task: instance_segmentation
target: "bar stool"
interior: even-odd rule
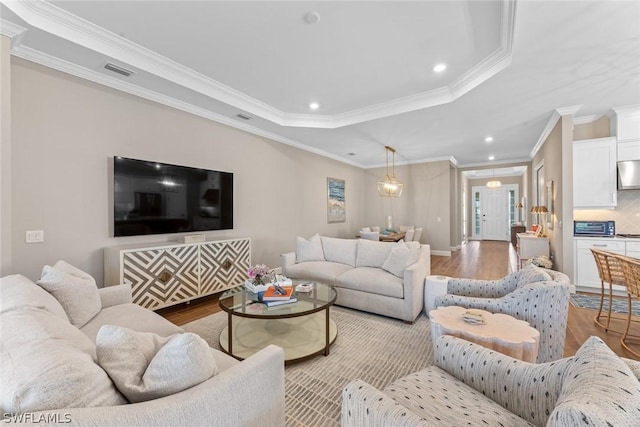
[[[608,331],[609,329],[612,312],[613,294],[613,285],[626,286],[626,282],[623,274],[622,267],[617,254],[610,252],[592,248],[591,251],[595,259],[601,283],[601,297],[598,311],[594,319],[594,323]],[[609,306],[607,315],[602,313],[605,294],[605,282],[608,286],[608,292]],[[601,322],[606,318],[606,325]]]
[[[621,343],[624,348],[636,356],[640,358],[640,353],[631,349],[626,342],[627,338],[631,338],[638,339],[640,336],[628,334],[630,325],[632,320],[632,299],[640,299],[640,260],[635,258],[618,256],[621,263],[626,284],[628,301],[628,313],[626,329],[621,339]]]

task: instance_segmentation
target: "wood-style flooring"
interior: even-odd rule
[[[501,278],[510,272],[516,270],[516,254],[509,242],[489,241],[472,241],[462,246],[461,250],[453,252],[451,257],[441,256],[431,256],[431,274],[491,280]],[[564,355],[569,356],[573,355],[586,339],[593,335],[601,337],[616,354],[624,357],[638,359],[621,346],[620,341],[621,334],[612,330],[622,330],[625,323],[623,320],[612,320],[611,330],[607,332],[593,323],[593,319],[596,314],[595,310],[580,308],[570,305]],[[220,311],[217,294],[196,300],[186,304],[181,304],[158,311],[164,317],[175,324],[181,325]],[[631,333],[640,335],[640,322],[632,323]],[[640,341],[636,347],[640,350]]]

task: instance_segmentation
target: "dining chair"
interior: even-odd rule
[[[613,285],[626,286],[626,281],[624,275],[620,258],[615,253],[598,249],[591,248],[591,252],[594,257],[598,271],[601,283],[601,289],[600,302],[597,314],[594,318],[594,323],[608,331],[610,327],[610,322],[612,315],[613,289]],[[603,314],[603,310],[605,294],[608,294],[608,314]],[[606,324],[602,322],[606,320]]]
[[[405,231],[404,241],[407,242],[413,241],[414,237],[414,233],[415,233],[414,229],[410,229]]]
[[[380,233],[378,232],[370,231],[372,232],[360,231],[360,235],[362,239],[370,240],[379,241]]]
[[[420,242],[420,239],[422,234],[423,228],[421,227],[419,227],[414,229],[414,233],[413,240],[416,241]]]
[[[402,225],[399,227],[399,231],[401,232],[405,232],[411,229],[411,230],[415,228],[415,226],[411,225]]]
[[[627,350],[636,356],[640,358],[640,352],[633,350],[629,347],[628,338],[640,339],[640,336],[636,335],[630,335],[629,330],[633,315],[632,310],[632,300],[640,300],[640,259],[623,256],[617,256],[621,265],[626,285],[628,304],[628,311],[626,328],[621,339],[621,345]],[[632,321],[638,322],[637,319]]]
[[[372,230],[370,231],[380,232],[381,230],[382,229],[378,226],[373,226],[369,228]]]

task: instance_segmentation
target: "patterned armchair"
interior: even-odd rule
[[[342,427],[415,427],[471,425],[476,426],[511,426],[564,427],[587,426],[637,426],[640,397],[640,362],[618,357],[598,337],[591,337],[584,343],[574,356],[545,364],[530,364],[452,336],[440,336],[435,343],[434,365],[394,381],[381,391],[361,380],[353,380],[343,388],[341,422]]]
[[[562,358],[566,333],[570,288],[570,284],[568,276],[560,272],[540,268],[529,263],[523,269],[510,274],[499,280],[449,279],[447,287],[447,294],[435,298],[435,306],[457,306],[480,309],[495,313],[503,313],[528,322],[533,327],[540,332],[540,342],[537,363],[548,362]]]

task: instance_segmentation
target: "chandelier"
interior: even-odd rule
[[[498,180],[495,179],[495,170],[493,170],[493,179],[491,180],[486,183],[486,187],[490,189],[496,189],[502,186],[502,182]]]
[[[395,175],[395,149],[389,146],[385,146],[386,152],[386,173],[382,180],[377,182],[377,189],[380,197],[400,197],[403,189],[403,184],[399,183]],[[392,171],[390,175],[389,171],[388,162],[389,152],[393,153],[392,154]]]

